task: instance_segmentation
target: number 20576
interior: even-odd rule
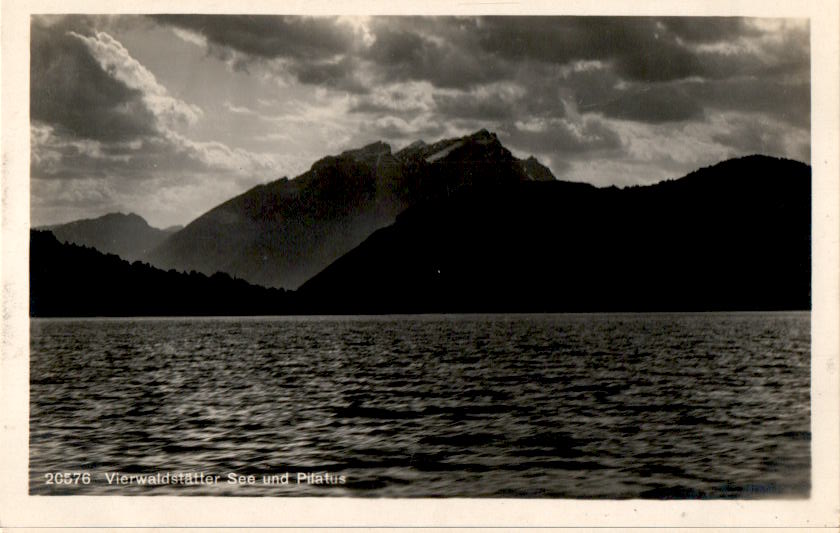
[[[91,482],[91,477],[89,472],[57,472],[44,474],[46,485],[76,485],[81,484],[86,485]]]

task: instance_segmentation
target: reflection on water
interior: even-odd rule
[[[652,498],[807,497],[810,489],[810,313],[534,315],[31,320],[30,492],[34,494],[144,494],[304,496]],[[118,484],[112,473],[220,476],[217,483]],[[91,483],[45,483],[56,472],[88,472]],[[227,483],[229,472],[243,477],[235,484]],[[276,475],[271,484],[263,484],[263,475]]]

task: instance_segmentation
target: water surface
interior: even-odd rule
[[[621,314],[119,319],[32,319],[31,325],[30,493],[34,494],[457,497],[668,498],[808,497],[810,485],[810,313]],[[218,483],[144,485],[107,483],[115,472],[131,475],[201,473],[220,476]],[[91,483],[46,484],[53,472],[88,472]],[[318,475],[334,484],[297,483],[298,473]],[[290,483],[263,484],[263,475],[290,473]],[[254,484],[227,484],[229,473],[256,479]]]

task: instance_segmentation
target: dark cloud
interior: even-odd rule
[[[756,78],[742,78],[744,79],[723,80],[715,82],[694,82],[681,85],[690,99],[710,109],[727,111],[760,112],[798,127],[808,128],[810,124],[810,83],[786,83]]]
[[[530,60],[564,64],[582,60],[601,61],[613,65],[624,76],[634,80],[647,81],[660,81],[684,78],[696,73],[701,69],[696,56],[684,46],[655,19],[630,17],[489,17],[481,19],[478,28],[482,48],[501,56],[521,60]]]
[[[77,137],[104,140],[123,140],[136,138],[152,134],[155,130],[155,118],[142,101],[142,94],[126,85],[105,72],[80,39],[72,35],[70,31],[88,31],[89,19],[80,18],[76,20],[66,20],[48,27],[33,19],[31,26],[30,95],[30,114],[32,119],[56,126]]]
[[[704,116],[704,109],[699,100],[694,98],[679,84],[670,83],[666,84],[637,85],[627,89],[614,91],[614,97],[601,105],[593,105],[588,110],[600,112],[609,117],[651,123],[659,123],[699,119]]]
[[[810,36],[807,29],[794,29],[778,32],[773,38],[760,43],[758,50],[748,51],[738,48],[739,42],[727,43],[731,50],[718,52],[699,52],[698,57],[702,64],[702,77],[712,80],[724,80],[732,78],[757,77],[767,80],[796,81],[806,83],[810,82]]]
[[[759,34],[759,31],[749,26],[744,18],[736,17],[665,17],[658,20],[676,36],[685,41],[695,43],[715,43],[743,36],[753,36]]]
[[[324,86],[360,94],[372,89],[372,85],[424,80],[439,88],[468,89],[499,81],[519,81],[528,88],[527,112],[563,113],[562,93],[571,93],[580,106],[603,105],[610,115],[655,122],[696,117],[701,103],[688,103],[684,94],[670,85],[639,91],[629,110],[617,110],[609,102],[626,101],[626,95],[613,89],[619,82],[655,84],[694,79],[721,80],[744,76],[809,78],[809,30],[787,29],[778,33],[783,38],[762,41],[758,47],[737,47],[744,39],[761,38],[764,34],[750,19],[729,17],[527,17],[505,16],[479,17],[373,17],[367,22],[372,43],[358,30],[336,18],[275,17],[269,16],[155,16],[158,22],[197,32],[207,38],[210,53],[233,61],[235,67],[246,69],[248,61],[261,58],[284,58],[288,69],[301,83]],[[588,78],[576,75],[564,82],[551,74],[553,68],[595,61],[600,67]],[[438,103],[447,110],[456,98],[442,97]],[[653,95],[663,95],[662,109],[656,109]],[[700,45],[724,45],[724,50],[700,49]],[[365,66],[369,75],[362,81],[357,72]],[[234,59],[233,51],[245,55]],[[558,81],[553,87],[545,81]]]
[[[741,52],[741,42],[728,43],[720,52],[697,52],[704,70],[709,76],[682,80],[637,82],[626,81],[618,71],[605,65],[590,66],[572,71],[555,82],[562,88],[564,96],[575,104],[580,112],[599,112],[610,117],[652,123],[700,119],[709,111],[745,111],[766,113],[797,127],[808,127],[810,118],[810,56],[807,30],[796,28],[777,32],[772,38],[760,40],[752,45],[760,47],[758,52]],[[554,98],[549,88],[535,90],[533,85],[529,90],[536,93],[528,99],[534,113],[533,103],[538,101],[538,96]],[[729,31],[735,33],[737,27],[744,27],[744,35],[755,36],[756,29],[742,22],[729,25]],[[720,36],[724,32],[709,32]]]
[[[382,65],[401,65],[424,62],[424,57],[429,54],[428,50],[436,51],[437,45],[424,39],[421,35],[412,31],[403,31],[395,29],[387,25],[379,24],[374,28],[375,40],[366,56]]]
[[[151,17],[158,22],[194,32],[204,36],[211,43],[262,58],[291,58],[311,60],[319,60],[345,53],[353,47],[357,38],[354,29],[332,17],[314,17],[259,15],[159,15]]]
[[[478,40],[482,48],[502,57],[567,65],[576,61],[599,61],[612,67],[619,76],[630,81],[650,82],[671,81],[694,77],[719,78],[748,73],[778,73],[807,68],[809,58],[807,29],[785,31],[783,44],[766,44],[763,50],[733,50],[727,53],[709,53],[696,50],[694,45],[727,42],[736,43],[739,39],[759,36],[760,32],[745,19],[717,18],[566,17],[485,17],[477,24]]]
[[[469,88],[477,84],[508,79],[511,73],[510,65],[496,58],[486,56],[478,49],[473,47],[468,36],[457,32],[446,32],[447,38],[431,33],[422,33],[414,28],[405,27],[416,20],[392,19],[376,19],[371,29],[375,41],[361,56],[375,64],[380,78],[387,81],[426,80],[439,87],[450,88]],[[428,28],[427,24],[414,24],[420,28]]]
[[[604,105],[618,96],[616,87],[620,84],[621,80],[612,69],[603,67],[583,70],[570,73],[565,78],[558,82],[558,86],[562,87],[570,101],[574,102],[577,108],[583,113]]]
[[[512,105],[514,102],[496,93],[481,95],[466,93],[458,94],[437,94],[433,96],[436,112],[447,117],[462,118],[497,121],[515,119],[517,112],[517,106]]]
[[[375,17],[370,23],[370,31],[375,40],[368,47],[362,34],[351,26],[334,17],[229,16],[225,15],[163,15],[152,17],[159,23],[195,32],[208,39],[208,53],[226,60],[232,60],[234,68],[248,70],[248,61],[283,58],[301,83],[318,84],[325,80],[333,87],[349,88],[356,92],[362,92],[358,82],[349,82],[336,74],[347,74],[332,63],[326,66],[322,62],[339,57],[351,57],[369,62],[374,66],[375,82],[426,80],[440,87],[469,87],[479,83],[507,78],[510,68],[504,61],[481,52],[472,34],[475,27],[474,19],[450,17]],[[234,50],[246,57],[233,57]]]
[[[639,40],[631,50],[615,58],[615,64],[619,73],[630,80],[645,82],[659,82],[676,80],[705,75],[707,72],[702,63],[696,55],[682,47],[669,44],[661,45],[649,40],[645,41]]]
[[[317,17],[254,15],[160,15],[151,17],[159,23],[196,33],[207,39],[208,54],[231,63],[235,70],[248,72],[252,62],[273,59],[283,59],[289,71],[302,84],[319,85],[355,93],[365,93],[369,89],[361,83],[356,75],[358,64],[352,54],[361,44],[362,37],[355,29],[334,17]]]
[[[594,152],[604,152],[618,150],[623,146],[620,136],[607,125],[597,119],[585,119],[578,122],[567,120],[555,120],[546,122],[542,128],[528,129],[525,125],[509,124],[502,127],[500,138],[503,143],[509,143],[511,147],[531,153],[547,154],[553,157],[559,155],[570,155],[574,157],[583,157]]]
[[[349,57],[345,57],[341,60],[336,62],[296,62],[291,65],[290,70],[301,83],[312,85],[320,85],[357,94],[363,94],[369,92],[369,88],[362,83],[357,75],[359,68],[358,62]]]

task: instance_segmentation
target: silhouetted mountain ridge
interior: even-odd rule
[[[298,297],[322,312],[353,313],[499,311],[606,311],[810,309],[811,248],[810,244],[811,184],[809,167],[801,162],[751,155],[695,171],[683,178],[648,186],[600,189],[586,184],[563,182],[519,182],[486,189],[469,189],[406,209],[392,226],[380,230],[300,287]]]
[[[30,234],[30,315],[36,317],[69,316],[117,316],[246,315],[280,314],[291,312],[291,296],[278,289],[268,289],[252,285],[222,273],[217,273],[209,277],[199,273],[166,272],[137,261],[130,263],[113,254],[104,254],[92,248],[59,242],[51,232],[32,230]]]
[[[162,242],[171,234],[181,228],[176,226],[162,230],[150,226],[145,219],[135,213],[110,213],[97,218],[77,220],[68,223],[35,228],[50,231],[61,241],[86,246],[90,246],[104,253],[114,253],[127,260],[134,260],[140,258]]]

